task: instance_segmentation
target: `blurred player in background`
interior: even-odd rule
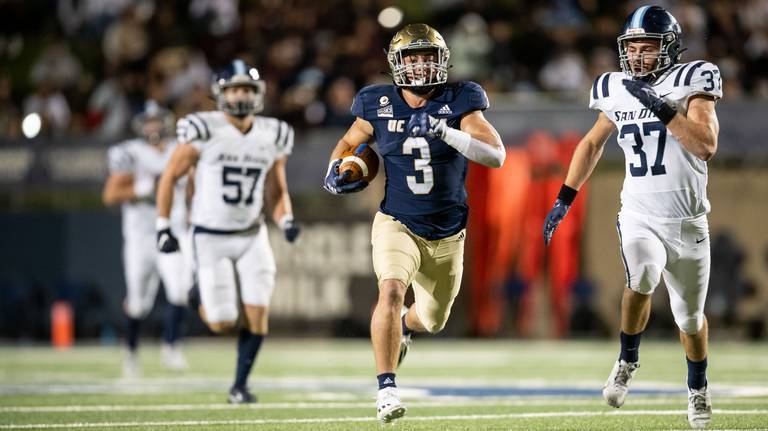
[[[618,41],[622,72],[605,73],[597,78],[591,90],[590,108],[601,111],[595,124],[579,144],[572,160],[567,178],[544,224],[544,239],[546,244],[572,204],[578,190],[587,179],[601,156],[604,144],[614,130],[619,130],[618,141],[626,157],[626,175],[621,196],[622,206],[617,223],[621,254],[627,277],[627,286],[623,293],[620,341],[621,351],[603,390],[603,395],[609,406],[623,406],[630,382],[639,366],[638,350],[641,335],[649,319],[651,296],[663,277],[687,359],[689,396],[688,419],[693,428],[707,427],[711,418],[711,403],[706,376],[708,329],[704,311],[710,268],[710,246],[707,215],[711,207],[706,195],[707,162],[716,153],[719,127],[714,105],[722,95],[720,72],[716,66],[705,61],[678,64],[682,52],[681,29],[674,17],[659,6],[642,6],[629,16]]]
[[[387,178],[385,197],[373,222],[372,233],[373,261],[379,287],[379,295],[371,323],[371,335],[378,377],[377,418],[386,423],[404,416],[406,409],[400,399],[395,380],[395,370],[407,350],[411,332],[439,332],[445,325],[461,283],[465,234],[468,210],[464,185],[469,159],[490,167],[501,167],[505,158],[505,151],[499,135],[481,113],[489,106],[486,94],[478,84],[466,81],[447,84],[449,50],[441,34],[425,24],[411,24],[396,33],[389,46],[387,57],[395,85],[376,85],[363,88],[354,98],[352,112],[357,118],[332,152],[325,184],[325,189],[334,194],[357,192],[368,186],[364,180],[346,182],[347,172],[339,173],[342,152],[375,139],[384,161]],[[415,304],[409,309],[403,307],[406,290],[411,284],[414,290]]]
[[[174,200],[175,183],[194,168],[195,191],[191,207],[192,244],[198,280],[201,316],[213,333],[223,333],[238,330],[236,375],[227,400],[231,403],[254,403],[257,399],[247,389],[247,379],[268,329],[268,306],[274,288],[276,267],[262,215],[264,208],[282,230],[286,240],[293,243],[301,232],[293,217],[285,170],[286,160],[292,150],[294,133],[291,126],[277,119],[255,115],[263,109],[265,86],[257,70],[241,60],[236,60],[215,76],[212,88],[218,107],[217,111],[192,113],[177,122],[178,145],[159,183],[157,231],[157,247],[164,253],[173,253],[179,246],[169,218]]]
[[[168,302],[161,355],[163,364],[170,369],[179,371],[187,368],[187,363],[178,345],[187,294],[193,283],[193,278],[190,257],[179,251],[163,255],[157,253],[155,246],[155,186],[176,144],[175,140],[170,136],[173,129],[173,118],[171,113],[151,100],[146,103],[144,111],[135,117],[132,124],[135,132],[139,137],[118,144],[109,149],[108,160],[110,173],[103,190],[103,200],[106,205],[122,204],[122,228],[124,243],[123,254],[127,291],[124,307],[127,316],[126,337],[128,351],[124,362],[123,373],[129,377],[139,376],[140,372],[137,350],[140,320],[146,317],[153,307],[159,284],[162,280]],[[178,183],[177,201],[169,222],[171,227],[180,238],[186,238],[187,227],[186,180]],[[190,250],[185,241],[180,249],[186,254]]]

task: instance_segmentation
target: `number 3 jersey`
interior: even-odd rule
[[[177,137],[180,142],[190,142],[200,153],[195,173],[195,191],[191,211],[191,224],[217,230],[233,231],[246,230],[258,223],[262,212],[265,177],[276,160],[290,154],[292,149],[294,132],[288,124],[274,118],[255,116],[251,127],[246,133],[242,133],[228,121],[224,113],[220,111],[191,113],[177,122]]]
[[[687,218],[709,213],[710,205],[706,195],[707,177],[707,164],[688,151],[668,129],[623,86],[622,79],[632,79],[622,72],[610,72],[597,77],[592,87],[590,97],[590,108],[604,112],[616,126],[618,131],[617,141],[624,153],[626,162],[626,174],[621,195],[622,209],[658,217],[671,218]],[[695,95],[708,95],[716,100],[722,98],[722,87],[719,69],[713,64],[703,60],[675,65],[659,77],[652,86],[655,92],[680,113],[686,115],[690,98]]]
[[[361,89],[355,97],[351,108],[352,114],[371,123],[379,151],[383,158],[386,175],[385,197],[380,206],[382,212],[393,217],[406,226],[414,233],[428,240],[440,239],[456,234],[466,226],[468,210],[464,183],[467,171],[467,159],[440,139],[408,137],[407,123],[413,114],[425,111],[435,118],[446,118],[448,126],[458,129],[463,115],[476,110],[485,110],[488,106],[488,100],[481,86],[473,82],[465,81],[445,85],[437,89],[425,106],[418,108],[411,108],[402,97],[396,85],[373,85]]]

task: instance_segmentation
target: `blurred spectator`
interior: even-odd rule
[[[357,90],[353,81],[345,77],[340,77],[333,81],[328,88],[326,100],[327,100],[326,113],[323,124],[329,126],[348,127],[354,120],[354,116],[350,113],[351,104]]]
[[[124,10],[119,20],[110,25],[106,31],[103,40],[103,54],[109,66],[114,67],[118,67],[123,64],[139,61],[145,59],[149,50],[149,37],[135,8],[129,7]]]
[[[460,18],[454,32],[447,36],[451,53],[451,62],[454,66],[451,70],[451,80],[467,80],[484,81],[489,75],[489,55],[493,47],[494,42],[489,33],[488,26],[483,17],[475,13],[468,13]]]
[[[125,66],[118,72],[117,76],[109,78],[99,84],[88,101],[88,110],[86,122],[89,129],[94,131],[98,136],[109,139],[116,139],[127,133],[129,123],[134,111],[133,106],[139,106],[144,97],[141,91],[141,87],[143,83],[143,78],[138,65]]]
[[[326,2],[239,2],[235,0],[192,0],[184,2],[162,2],[155,0],[56,0],[56,16],[40,14],[30,2],[21,4],[18,23],[23,28],[35,28],[39,31],[0,39],[0,56],[10,62],[22,57],[37,59],[32,65],[13,65],[11,100],[19,112],[24,95],[44,80],[53,92],[60,91],[72,111],[72,119],[62,133],[96,133],[114,136],[123,130],[125,112],[130,111],[133,101],[151,97],[165,101],[177,112],[210,105],[207,94],[209,72],[235,56],[245,56],[259,68],[268,84],[267,114],[298,122],[297,127],[333,123],[337,89],[330,87],[342,77],[351,80],[355,86],[389,81],[388,68],[383,52],[394,30],[381,27],[375,18],[384,2],[331,0]],[[405,21],[426,21],[444,34],[452,51],[450,78],[480,81],[489,92],[517,92],[517,100],[541,98],[540,91],[583,95],[597,74],[619,68],[616,59],[616,38],[628,14],[643,2],[632,0],[615,2],[599,1],[551,0],[544,2],[454,2],[426,3],[407,7]],[[686,49],[683,61],[701,58],[714,62],[720,67],[728,100],[744,96],[768,98],[768,3],[764,0],[727,0],[709,3],[693,0],[660,1],[681,21]],[[141,63],[140,89],[125,89],[121,69]],[[52,45],[49,40],[60,32],[68,37]],[[106,106],[114,94],[117,107]]]
[[[13,139],[21,137],[21,118],[18,110],[11,100],[11,80],[8,76],[0,75],[0,138],[8,138]]]
[[[71,113],[67,100],[64,96],[54,85],[51,81],[44,80],[38,84],[35,92],[26,97],[23,103],[23,109],[24,115],[35,113],[40,115],[42,122],[40,133],[45,136],[52,136],[58,138],[63,137],[67,131],[69,125]]]

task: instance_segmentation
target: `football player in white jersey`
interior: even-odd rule
[[[131,377],[140,373],[137,353],[139,322],[149,314],[154,303],[160,281],[162,281],[168,302],[165,319],[164,340],[161,351],[161,356],[165,366],[176,371],[184,370],[188,365],[178,346],[180,326],[184,317],[187,292],[193,284],[191,257],[180,252],[163,255],[158,254],[155,247],[155,186],[175,145],[175,140],[168,136],[173,129],[172,113],[150,100],[146,103],[144,111],[134,118],[133,127],[138,137],[113,146],[108,151],[109,176],[103,189],[103,200],[106,205],[122,204],[122,230],[124,242],[123,254],[127,293],[124,304],[124,309],[127,316],[126,337],[128,351],[124,363],[124,375]],[[178,184],[179,190],[170,228],[180,235],[187,231],[185,192],[186,180]],[[182,249],[185,253],[190,249],[185,243]]]
[[[707,427],[711,418],[711,403],[706,376],[708,329],[704,311],[710,268],[710,247],[707,217],[711,207],[706,195],[707,164],[717,149],[719,125],[715,110],[716,101],[723,95],[718,67],[706,61],[679,63],[682,47],[680,26],[672,15],[659,6],[641,6],[629,16],[618,41],[622,72],[605,73],[597,78],[591,90],[590,108],[600,111],[596,123],[577,146],[564,184],[544,224],[544,241],[548,244],[556,227],[566,214],[579,189],[589,176],[601,156],[605,141],[618,129],[618,143],[625,154],[626,170],[617,225],[621,255],[628,279],[621,306],[621,352],[604,387],[603,395],[609,406],[620,407],[624,402],[630,381],[639,367],[638,350],[641,335],[649,318],[651,294],[663,278],[669,294],[671,307],[687,359],[689,396],[688,421],[693,428]]]
[[[277,119],[255,115],[263,109],[265,86],[256,69],[239,60],[235,60],[215,76],[212,89],[217,102],[218,111],[192,113],[177,122],[177,134],[179,143],[159,183],[158,197],[157,246],[163,252],[173,252],[178,246],[169,218],[171,211],[176,182],[194,168],[195,191],[191,208],[192,242],[201,303],[199,310],[202,318],[214,333],[223,333],[239,329],[235,380],[228,397],[229,403],[251,403],[257,400],[246,388],[247,379],[268,328],[268,308],[275,281],[275,262],[261,214],[264,209],[282,230],[287,241],[294,242],[301,231],[293,219],[291,203],[286,181],[285,164],[292,150],[294,133],[291,126]]]

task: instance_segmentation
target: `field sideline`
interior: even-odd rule
[[[253,430],[489,430],[548,429],[567,430],[686,429],[685,360],[678,343],[643,340],[640,368],[625,406],[618,410],[605,406],[599,392],[615,358],[617,346],[614,342],[492,341],[440,340],[417,338],[397,378],[409,415],[394,425],[382,427],[374,418],[375,379],[368,341],[269,339],[251,377],[251,387],[261,403],[249,406],[232,406],[224,403],[234,365],[234,339],[201,339],[188,341],[184,348],[191,366],[187,373],[176,375],[160,367],[158,344],[145,343],[141,351],[143,378],[128,380],[121,377],[121,348],[115,347],[81,346],[62,352],[43,347],[0,346],[0,430],[8,429]],[[711,347],[709,376],[715,411],[711,429],[768,429],[768,345],[713,342]]]

